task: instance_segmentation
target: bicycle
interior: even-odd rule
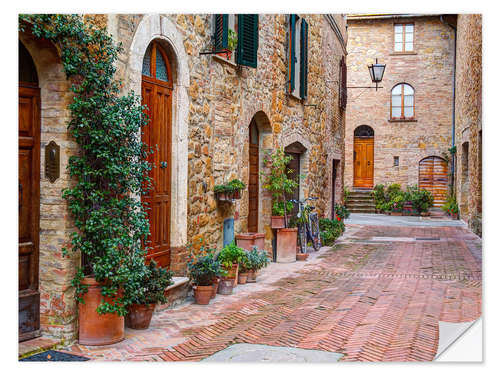
[[[310,197],[302,201],[300,200],[289,200],[289,201],[298,205],[299,210],[297,214],[298,222],[298,236],[301,253],[307,253],[307,242],[312,242],[314,250],[317,251],[321,248],[321,243],[318,214],[315,212],[311,212],[316,207],[307,205],[305,201],[319,199],[315,197]]]

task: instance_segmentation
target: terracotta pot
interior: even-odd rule
[[[150,324],[153,315],[155,304],[131,304],[128,309],[128,313],[125,318],[125,323],[126,327],[139,330],[143,330],[148,328]]]
[[[430,212],[421,212],[420,215],[422,216],[426,216],[424,217],[430,216]]]
[[[212,294],[211,298],[214,298],[216,296],[219,283],[219,278],[216,278],[215,281],[214,281],[212,286],[213,286]]]
[[[102,296],[100,287],[105,284],[98,282],[93,278],[89,277],[85,277],[82,281],[83,285],[87,286],[88,292],[82,296],[84,303],[78,303],[79,315],[79,344],[92,346],[113,344],[124,340],[124,317],[116,314],[107,313],[102,315],[98,314],[96,310],[102,300],[112,303],[112,298]],[[121,296],[123,292],[121,289],[118,294]]]
[[[276,262],[283,263],[288,263],[296,261],[297,233],[297,228],[282,228],[277,230],[277,241]]]
[[[222,278],[219,283],[218,288],[218,293],[222,295],[230,295],[233,293],[234,281],[233,279],[223,278]]]
[[[455,220],[459,219],[458,218],[458,213],[451,213],[451,218]]]
[[[271,227],[272,229],[276,229],[285,228],[285,220],[284,216],[271,216]]]
[[[238,191],[233,192],[233,194],[232,198],[235,199],[240,199],[241,197],[241,195],[240,190],[236,190]]]
[[[261,250],[264,249],[264,245],[265,235],[264,233],[240,233],[235,236],[237,246],[249,251],[252,250],[253,246],[257,246],[257,248]]]
[[[258,272],[254,270],[250,270],[248,273],[247,279],[247,283],[255,283],[256,281],[257,273]]]
[[[392,210],[391,215],[396,216],[402,216],[402,212],[399,212],[393,211]]]
[[[197,304],[204,305],[205,305],[209,304],[213,291],[213,287],[214,286],[211,285],[207,286],[193,286],[194,294],[195,299]]]
[[[306,261],[308,257],[309,254],[307,253],[300,253],[300,252],[296,254],[296,260],[299,261]]]
[[[246,284],[248,275],[248,272],[246,272],[242,273],[244,272],[238,274],[238,284]]]

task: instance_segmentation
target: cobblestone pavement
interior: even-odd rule
[[[257,283],[238,286],[232,296],[218,296],[207,306],[185,304],[174,309],[155,313],[150,329],[143,331],[126,330],[126,340],[115,345],[100,347],[70,346],[67,351],[99,360],[169,361],[199,361],[235,343],[244,343],[301,348],[343,353],[342,361],[433,361],[438,345],[438,321],[455,322],[473,321],[481,316],[481,240],[464,227],[435,227],[373,226],[351,224],[342,238],[331,248],[324,248],[311,256],[309,261],[289,264],[272,264],[262,272]]]

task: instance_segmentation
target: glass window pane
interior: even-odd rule
[[[401,95],[393,95],[392,98],[392,104],[393,108],[395,106],[401,106]]]
[[[413,43],[406,43],[405,47],[405,51],[412,51],[413,49]]]
[[[404,94],[407,95],[412,95],[414,94],[414,90],[413,89],[410,85],[406,84],[404,86]]]
[[[408,42],[413,42],[413,33],[406,33],[405,36],[405,40],[408,44]]]
[[[403,43],[395,43],[395,51],[403,51]]]
[[[403,40],[403,34],[395,34],[395,42],[402,42]]]
[[[144,56],[142,68],[142,74],[147,76],[151,76],[150,70],[151,68],[151,54],[152,46],[151,43],[148,47]]]
[[[412,33],[414,29],[414,25],[412,24],[407,24],[406,27],[406,32],[408,33]]]
[[[413,106],[414,99],[413,95],[409,96],[405,95],[404,98],[404,105],[405,107],[409,106]]]
[[[406,106],[404,110],[405,114],[404,112],[406,118],[410,118],[414,116],[414,114],[413,107],[410,107],[406,108]]]
[[[397,118],[401,117],[401,108],[399,107],[392,107],[392,116],[393,118]]]
[[[401,24],[396,24],[395,27],[395,33],[402,33],[403,31],[403,25]]]
[[[392,91],[392,95],[400,95],[401,93],[401,89],[402,85],[400,84],[399,84],[393,88]]]
[[[166,65],[160,52],[157,49],[156,56],[156,78],[163,81],[168,81],[168,77]]]

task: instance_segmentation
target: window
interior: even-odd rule
[[[308,56],[308,22],[296,15],[290,15],[289,21],[288,50],[288,92],[298,98],[306,99],[307,95]]]
[[[393,166],[399,166],[399,156],[394,156],[393,159]]]
[[[413,51],[414,31],[414,24],[394,24],[394,52],[408,52]]]
[[[344,110],[346,109],[347,101],[347,68],[344,55],[341,59],[340,61],[339,82],[339,104],[340,108]]]
[[[397,85],[392,89],[391,106],[391,119],[414,119],[414,90],[410,85],[402,83]]]
[[[142,75],[147,77],[150,81],[152,80],[158,82],[171,84],[170,68],[167,56],[163,50],[157,42],[153,40],[147,48],[143,59],[142,70]]]
[[[257,68],[258,36],[258,14],[242,14],[238,15],[220,14],[214,15],[214,31],[213,35],[215,51],[222,51],[228,49],[230,36],[229,30],[231,30],[237,35],[237,42],[235,50],[231,52],[231,57],[227,60],[238,63],[236,64]],[[219,56],[226,58],[226,53],[218,53]]]

